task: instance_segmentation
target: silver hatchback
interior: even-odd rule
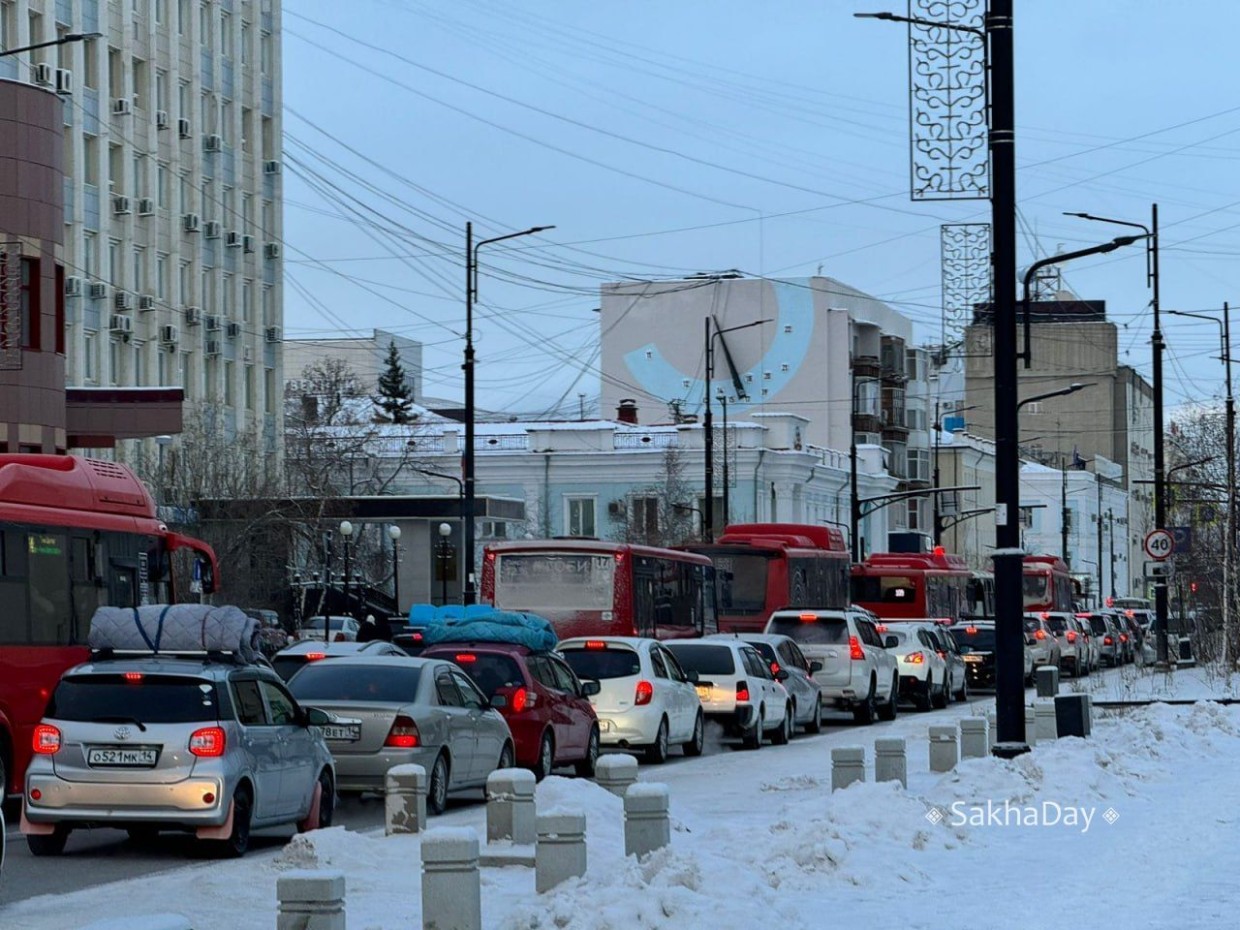
[[[191,831],[226,856],[242,856],[249,846],[251,829],[294,824],[301,830],[329,826],[334,812],[336,790],[333,761],[317,725],[329,721],[321,711],[301,707],[270,668],[195,657],[104,658],[71,668],[62,676],[33,735],[35,753],[26,773],[21,829],[34,856],[61,854],[72,829],[99,826],[127,829],[134,838],[150,837],[162,830]]]

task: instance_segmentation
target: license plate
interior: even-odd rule
[[[705,700],[709,700],[711,695],[711,686],[696,686],[697,693],[700,699]]]
[[[982,656],[974,656],[966,655],[963,660],[967,663],[982,663]]]
[[[94,766],[135,767],[152,767],[157,763],[158,755],[158,750],[154,748],[90,748],[87,753],[87,765]]]
[[[360,739],[360,724],[350,724],[346,725],[334,724],[321,726],[321,730],[325,739],[337,741],[356,741]]]

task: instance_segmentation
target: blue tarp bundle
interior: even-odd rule
[[[449,642],[501,642],[522,645],[539,652],[555,648],[558,638],[550,622],[542,617],[532,614],[498,610],[486,605],[470,605],[462,609],[461,605],[447,605],[436,608],[429,605],[413,605],[410,612],[410,623],[425,624],[423,646]]]

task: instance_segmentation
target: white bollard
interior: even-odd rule
[[[415,764],[402,764],[390,768],[385,775],[385,835],[417,833],[425,831],[427,820],[427,794],[428,786],[426,772],[423,766]]]
[[[989,752],[988,730],[988,720],[984,717],[966,717],[959,720],[959,745],[961,758],[984,758]]]
[[[997,740],[997,710],[991,709],[986,712],[986,718],[988,722],[988,749],[993,750]]]
[[[1058,739],[1057,717],[1055,705],[1053,700],[1043,700],[1035,702],[1034,707],[1036,736],[1039,741]]]
[[[277,930],[346,930],[345,897],[346,882],[343,873],[337,872],[299,870],[286,873],[277,879],[277,893],[278,905]]]
[[[945,772],[953,770],[956,766],[959,760],[956,728],[949,726],[930,726],[929,731],[929,763],[931,772]]]
[[[471,828],[435,828],[425,833],[421,848],[422,866],[422,930],[482,930],[478,837]]]
[[[895,780],[900,782],[907,789],[907,775],[906,742],[905,738],[882,738],[875,741],[875,780],[879,782]]]
[[[488,777],[486,785],[487,805],[487,842],[508,840],[517,845],[533,845],[536,839],[535,776],[530,770],[510,768],[493,771]]]
[[[1038,739],[1035,709],[1033,705],[1027,705],[1024,710],[1025,714],[1025,727],[1026,743],[1031,747],[1036,745]]]
[[[607,754],[599,757],[596,764],[595,780],[598,785],[623,798],[629,786],[637,782],[638,772],[638,760],[633,756],[626,754]]]
[[[194,922],[188,918],[174,913],[141,914],[133,914],[125,917],[107,918],[94,922],[78,930],[131,930],[138,925],[144,930],[193,930]]]
[[[832,791],[842,789],[855,782],[865,782],[865,756],[863,747],[838,747],[831,750],[832,774]]]
[[[644,783],[629,788],[624,797],[624,820],[625,854],[639,857],[670,844],[669,792],[666,784]]]
[[[536,893],[542,894],[569,879],[584,876],[587,865],[587,850],[585,838],[586,818],[585,813],[557,813],[537,816],[537,830],[535,876]]]

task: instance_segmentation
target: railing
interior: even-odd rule
[[[613,449],[618,450],[651,448],[658,449],[679,448],[679,434],[671,432],[648,433],[618,432],[613,434]]]

